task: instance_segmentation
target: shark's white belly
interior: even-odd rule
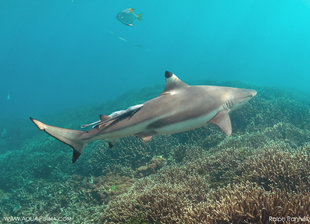
[[[156,133],[161,134],[171,134],[185,131],[201,127],[203,126],[209,121],[217,114],[218,110],[214,110],[213,112],[206,114],[202,116],[191,119],[186,120],[168,125],[154,130]]]

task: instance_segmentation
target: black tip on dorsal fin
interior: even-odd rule
[[[72,163],[76,163],[75,162],[79,157],[81,154],[81,153],[73,149]]]
[[[165,78],[169,78],[174,74],[168,71],[166,71],[165,74]]]
[[[104,121],[110,118],[109,116],[103,114],[101,115],[100,116],[100,120],[103,121]]]

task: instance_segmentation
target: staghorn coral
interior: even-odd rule
[[[101,220],[106,223],[123,223],[138,219],[146,222],[155,223],[176,223],[184,218],[183,215],[182,209],[186,207],[204,200],[208,189],[208,185],[202,177],[175,167],[163,170],[157,175],[152,175],[137,181],[129,191],[110,202],[107,210],[105,211]]]
[[[186,144],[178,144],[171,148],[171,154],[169,158],[169,165],[176,164],[182,164],[199,159],[202,156],[206,154],[206,149],[196,144],[188,144],[184,143]]]
[[[126,223],[138,219],[145,222],[156,223],[228,223],[269,223],[269,217],[307,217],[310,206],[310,192],[302,194],[298,193],[288,193],[279,189],[275,189],[268,191],[250,182],[235,184],[209,191],[208,185],[201,177],[190,175],[186,185],[183,181],[179,183],[163,182],[149,178],[136,182],[134,186],[129,192],[117,197],[115,201],[111,201],[101,220],[106,223]],[[180,180],[178,174],[176,179]]]
[[[161,169],[165,164],[165,159],[163,157],[159,156],[160,157],[153,157],[150,162],[143,166],[138,167],[136,171],[135,172],[135,176],[142,177],[149,176],[147,175],[153,174],[157,172],[157,170]]]
[[[190,159],[181,165],[175,165],[164,168],[157,174],[138,180],[129,192],[119,196],[110,203],[101,220],[107,223],[118,223],[127,222],[138,217],[140,220],[153,223],[266,223],[266,216],[268,221],[269,216],[307,216],[306,212],[310,207],[309,180],[310,175],[309,162],[309,145],[297,150],[284,150],[289,146],[284,142],[272,142],[264,148],[254,150],[250,148],[230,149],[210,153],[206,152],[202,153],[200,158],[194,160]],[[273,183],[267,187],[257,180],[265,179],[266,172]],[[263,170],[260,174],[258,170]],[[195,149],[188,149],[190,151]]]
[[[259,223],[263,224],[268,223],[278,223],[268,219],[271,217],[283,217],[289,221],[289,217],[300,217],[305,218],[309,217],[308,211],[310,210],[310,193],[303,194],[289,193],[275,189],[271,191],[267,191],[249,182],[242,183],[230,185],[226,187],[215,190],[211,190],[208,194],[208,200],[186,208],[182,211],[186,213],[183,220],[179,220],[179,223],[203,223],[214,224],[219,223],[226,224],[235,223],[233,224],[246,223]],[[286,222],[290,224],[294,222]]]
[[[199,159],[191,160],[183,165],[184,169],[189,170],[198,174],[205,177],[208,181],[211,188],[215,188],[219,186],[224,186],[235,181],[240,173],[240,172],[237,168],[248,156],[254,153],[250,148],[240,148],[238,149],[231,148],[223,150],[214,152],[202,153]]]
[[[309,146],[306,146],[298,150],[290,151],[284,149],[288,148],[285,143],[274,142],[263,148],[256,151],[253,155],[248,157],[238,168],[242,174],[240,180],[250,180],[251,182],[255,182],[262,186],[267,190],[275,187],[288,192],[310,192],[310,161]]]

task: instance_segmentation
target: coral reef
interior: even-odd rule
[[[159,156],[160,157],[155,157],[150,160],[146,165],[138,167],[135,173],[135,176],[142,177],[149,176],[147,175],[153,174],[157,172],[157,170],[161,169],[165,164],[165,159],[163,157]]]
[[[309,147],[305,147],[293,152],[287,151],[284,144],[271,144],[267,147],[253,151],[247,149],[223,150],[211,155],[207,153],[198,160],[193,160],[182,165],[166,167],[156,174],[135,182],[129,192],[119,196],[109,203],[109,205],[102,218],[107,223],[122,223],[138,217],[145,222],[157,223],[267,223],[269,216],[278,217],[306,217],[310,206],[309,179],[310,174],[309,163]]]
[[[303,194],[289,193],[275,189],[271,191],[267,191],[249,182],[244,182],[246,183],[235,184],[209,192],[206,201],[184,209],[185,216],[184,219],[178,221],[177,223],[221,223],[225,224],[234,223],[259,223],[263,224],[268,223],[277,223],[277,221],[270,220],[270,218],[285,218],[286,223],[295,223],[295,218],[302,218],[306,220],[309,216],[310,204],[310,193]]]
[[[283,149],[288,148],[287,145],[279,143],[274,143],[265,148],[257,150],[253,155],[248,157],[238,168],[242,174],[241,179],[257,183],[265,189],[269,190],[273,188],[278,188],[288,192],[296,192],[305,193],[310,192],[310,160],[309,151],[310,147],[306,145],[303,149],[295,150],[290,152],[286,150],[280,150]]]
[[[1,138],[0,147],[8,147],[0,151],[0,195],[1,216],[37,216],[48,214],[52,216],[72,216],[72,223],[90,223],[94,222],[121,223],[255,223],[277,222],[267,220],[268,216],[299,217],[309,216],[310,168],[310,99],[298,93],[272,88],[254,88],[258,90],[258,96],[240,110],[231,112],[233,135],[227,138],[214,124],[187,132],[164,136],[154,136],[148,144],[135,137],[128,137],[117,141],[111,149],[106,143],[101,141],[90,143],[76,164],[70,164],[72,152],[69,147],[26,126],[25,133],[7,128],[7,138]],[[140,103],[159,94],[162,88],[152,88],[139,90],[123,96],[118,100],[97,106],[79,108],[71,112],[48,118],[49,124],[64,125],[69,128],[78,128],[81,123],[91,121],[99,114],[121,109]],[[17,136],[18,140],[11,138],[11,134]]]
[[[116,198],[115,200],[110,202],[109,207],[102,219],[107,223],[122,223],[139,218],[145,222],[156,223],[175,223],[179,220],[184,219],[184,214],[182,210],[192,204],[198,203],[203,200],[206,200],[206,193],[208,190],[208,185],[205,180],[201,177],[176,167],[164,170],[157,175],[144,178],[136,182],[133,187],[126,193]]]

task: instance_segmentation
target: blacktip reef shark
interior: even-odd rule
[[[215,124],[221,128],[226,135],[230,136],[232,132],[232,128],[229,113],[232,110],[243,104],[257,94],[256,90],[214,86],[192,86],[183,82],[175,75],[168,71],[165,72],[166,86],[162,93],[158,96],[142,104],[133,106],[125,110],[117,111],[109,115],[100,115],[100,120],[89,124],[83,125],[82,127],[92,126],[92,129],[86,131],[66,129],[45,124],[37,120],[30,118],[37,127],[62,142],[69,145],[73,148],[73,154],[72,161],[73,163],[78,159],[87,143],[91,141],[100,140],[105,140],[109,142],[109,146],[112,147],[112,142],[116,139],[128,136],[136,136],[141,138],[145,142],[149,141],[154,134],[171,134],[185,131],[201,127],[209,123]]]

